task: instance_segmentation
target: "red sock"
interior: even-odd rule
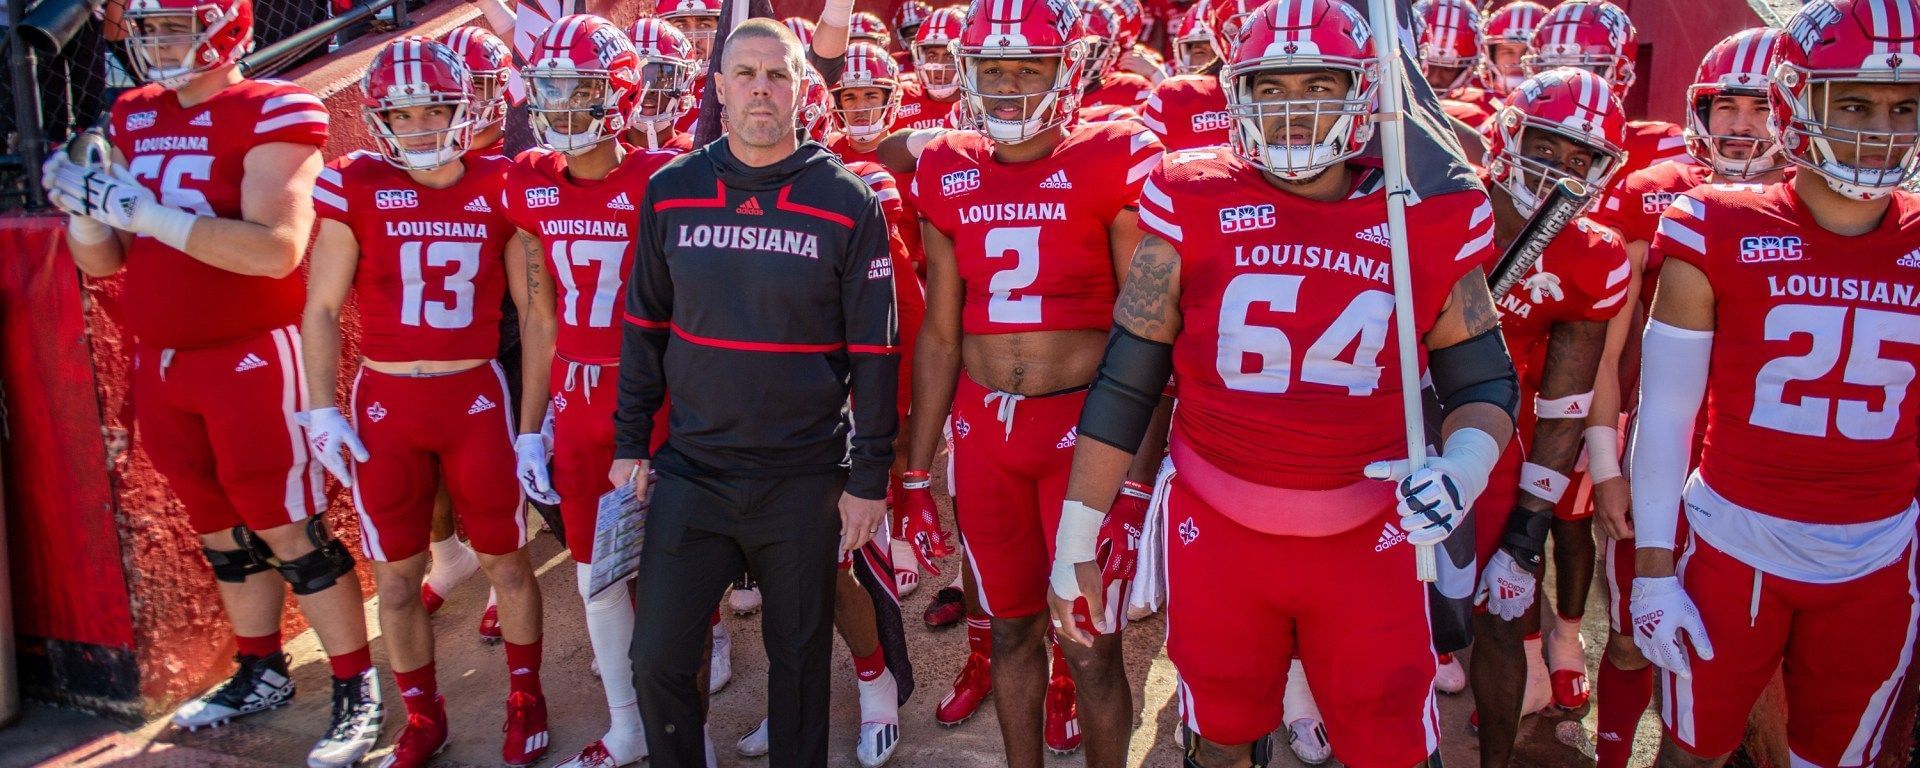
[[[1060,642],[1050,634],[1051,658],[1051,676],[1055,678],[1071,676],[1070,670],[1066,661]]]
[[[357,650],[344,654],[329,657],[333,678],[341,680],[353,679],[371,669],[370,646],[364,645]]]
[[[237,650],[240,655],[255,657],[268,657],[280,652],[282,648],[282,639],[279,631],[266,635],[254,637],[235,634]]]
[[[407,710],[410,715],[420,715],[437,720],[444,720],[444,715],[438,703],[436,671],[433,662],[411,671],[394,670],[393,675],[396,685],[400,690]]]
[[[968,614],[967,619],[967,639],[970,652],[990,657],[993,645],[990,619],[985,614]]]
[[[883,647],[876,646],[872,653],[866,656],[862,656],[850,653],[859,681],[869,682],[878,678],[886,669]]]
[[[540,673],[542,654],[542,644],[539,639],[527,644],[505,643],[505,653],[509,674],[510,691],[526,693],[533,696],[540,696],[542,692]]]
[[[1654,668],[1650,665],[1637,670],[1619,669],[1608,655],[1602,654],[1594,697],[1597,708],[1597,738],[1598,768],[1625,768],[1628,763],[1638,723],[1650,705],[1653,696]]]

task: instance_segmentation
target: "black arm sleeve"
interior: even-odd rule
[[[865,212],[856,222],[841,274],[841,298],[851,371],[852,422],[850,472],[845,492],[859,498],[875,500],[884,498],[894,454],[893,445],[898,429],[899,354],[896,309],[887,226],[879,200],[869,197]]]
[[[632,270],[628,278],[619,369],[618,401],[614,415],[616,459],[649,459],[654,416],[666,395],[664,360],[668,339],[668,321],[672,318],[673,288],[650,190],[640,212]]]

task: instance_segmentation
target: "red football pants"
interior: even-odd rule
[[[1065,494],[1085,389],[1044,396],[1024,397],[987,389],[963,373],[959,378],[952,410],[956,518],[983,609],[994,618],[1017,618],[1044,613],[1054,542]]]

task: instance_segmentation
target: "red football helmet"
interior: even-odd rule
[[[1185,10],[1170,26],[1169,32],[1173,47],[1176,74],[1190,74],[1199,72],[1219,59],[1219,51],[1215,46],[1213,32],[1206,19],[1207,3],[1196,2]],[[1207,52],[1211,56],[1197,55],[1196,49]]]
[[[251,0],[129,0],[123,14],[128,26],[128,45],[132,54],[129,58],[138,77],[168,89],[178,89],[198,75],[235,62],[251,44],[253,34],[253,12]],[[162,52],[181,49],[185,53],[176,61],[160,61]]]
[[[1868,200],[1884,197],[1916,173],[1916,143],[1920,141],[1920,123],[1911,115],[1892,118],[1905,124],[1888,127],[1850,127],[1840,124],[1848,121],[1831,107],[1833,86],[1856,83],[1920,84],[1920,3],[1915,0],[1810,0],[1787,23],[1776,54],[1770,87],[1771,127],[1790,161],[1822,176],[1834,190],[1853,199]],[[1854,163],[1843,162],[1835,149],[1851,146]],[[1878,168],[1860,162],[1880,155]]]
[[[562,17],[537,38],[523,74],[528,83],[530,118],[543,143],[552,149],[574,155],[622,134],[638,99],[640,61],[628,37],[603,17],[582,14]]]
[[[506,84],[513,64],[511,51],[504,41],[485,28],[478,26],[461,26],[450,31],[440,40],[466,64],[472,81],[473,114],[478,128],[484,128],[504,119],[508,100]]]
[[[1584,183],[1589,190],[1604,190],[1624,158],[1625,115],[1608,82],[1589,70],[1563,66],[1531,77],[1509,94],[1504,105],[1493,116],[1487,130],[1489,141],[1486,157],[1489,176],[1508,192],[1520,214],[1531,217],[1554,182],[1566,177]],[[1584,174],[1577,176],[1558,163],[1545,162],[1527,155],[1522,142],[1528,129],[1547,131],[1576,142],[1591,150],[1595,158]]]
[[[797,16],[784,18],[782,21],[801,43],[804,48],[811,48],[812,42],[817,29],[815,22]]]
[[[1549,11],[1536,28],[1530,42],[1530,52],[1521,61],[1529,76],[1556,67],[1574,67],[1591,70],[1608,81],[1617,96],[1624,95],[1635,79],[1634,67],[1637,56],[1636,31],[1627,13],[1607,0],[1569,0]]]
[[[887,52],[871,43],[857,42],[848,46],[840,79],[830,87],[836,127],[853,140],[864,142],[878,139],[890,129],[900,101],[898,66]],[[875,88],[885,93],[879,105],[848,107],[841,103],[842,91],[853,88]]]
[[[1116,17],[1117,29],[1113,47],[1118,51],[1123,53],[1133,48],[1146,29],[1147,17],[1137,0],[1111,0],[1111,4]]]
[[[1086,63],[1085,30],[1075,5],[1057,0],[983,0],[971,6],[960,38],[953,48],[960,67],[961,86],[980,130],[996,142],[1019,143],[1071,122],[1078,107],[1081,74]],[[1005,59],[1056,59],[1058,64],[1051,87],[1036,93],[1008,94],[987,91],[981,83],[980,71],[986,62]]]
[[[631,117],[632,125],[648,134],[650,139],[662,128],[673,126],[687,110],[697,69],[691,44],[678,29],[660,18],[640,18],[627,34],[638,58],[640,88]]]
[[[1483,17],[1479,78],[1481,86],[1495,94],[1503,96],[1526,78],[1526,72],[1518,61],[1510,65],[1501,65],[1497,59],[1495,45],[1517,45],[1527,48],[1531,46],[1533,33],[1547,13],[1546,7],[1530,0],[1521,0],[1502,7]]]
[[[698,20],[703,18],[710,19],[713,24],[717,25],[722,9],[721,0],[662,0],[656,7],[656,17],[670,23],[686,37],[697,52],[708,51],[716,33],[715,28],[702,28]],[[696,56],[704,67],[705,55]]]
[[[800,132],[802,139],[820,142],[825,142],[828,118],[833,112],[832,97],[824,80],[810,64],[805,70],[801,99],[795,111],[796,130]]]
[[[900,5],[896,10],[893,16],[893,27],[901,34],[903,41],[909,41],[916,36],[919,26],[925,22],[934,10],[930,3],[920,0],[909,0]]]
[[[1478,69],[1481,51],[1481,19],[1478,12],[1469,0],[1421,0],[1414,7],[1415,18],[1419,21],[1418,58],[1423,68],[1456,69],[1461,70],[1449,85],[1443,86],[1446,92],[1455,91],[1465,86]]]
[[[399,168],[427,171],[457,161],[468,148],[477,124],[472,115],[471,78],[466,63],[445,44],[423,37],[404,37],[393,41],[375,57],[361,81],[363,94],[362,115],[387,161]],[[426,118],[425,109],[436,106],[447,108],[447,124],[436,128],[418,127]],[[390,120],[390,111],[408,109],[406,128],[396,128]]]
[[[1233,56],[1232,47],[1238,39],[1245,21],[1262,4],[1262,0],[1201,0],[1206,6],[1205,19],[1212,34],[1215,49],[1224,60],[1231,60]]]
[[[1306,180],[1360,153],[1374,131],[1369,117],[1375,108],[1377,61],[1372,34],[1365,18],[1343,0],[1272,0],[1244,19],[1221,77],[1233,126],[1230,132],[1231,148],[1246,161],[1286,180]],[[1254,89],[1255,76],[1267,70],[1332,70],[1346,73],[1351,81],[1346,95],[1335,99],[1261,99]],[[1305,120],[1315,131],[1328,117],[1333,119],[1324,136],[1309,138],[1306,143],[1281,143],[1290,126]],[[1282,138],[1269,138],[1270,125],[1283,134]]]
[[[1688,153],[1699,162],[1734,178],[1746,179],[1776,170],[1785,163],[1778,144],[1768,136],[1716,135],[1710,131],[1708,117],[1715,98],[1724,95],[1766,98],[1771,80],[1768,68],[1779,44],[1780,30],[1761,27],[1741,31],[1717,43],[1705,56],[1687,93],[1689,108],[1686,121],[1685,134]],[[1745,158],[1729,157],[1722,149],[1727,142],[1737,142],[1748,149]]]
[[[1098,76],[1110,70],[1117,59],[1120,50],[1116,45],[1119,23],[1118,11],[1106,0],[1075,0],[1086,32],[1087,61],[1085,72],[1090,76]]]
[[[890,42],[891,38],[884,21],[876,14],[864,11],[852,13],[848,28],[848,39],[850,43],[862,41],[871,43],[884,50]]]
[[[938,49],[951,55],[950,43],[959,39],[965,23],[965,12],[962,8],[948,7],[934,10],[919,28],[911,46],[915,72],[921,85],[929,95],[942,100],[950,98],[959,87],[957,68],[950,62],[930,62],[927,55],[929,49]]]

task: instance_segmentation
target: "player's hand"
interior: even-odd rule
[[[1633,640],[1644,656],[1654,664],[1683,678],[1691,678],[1691,670],[1686,642],[1690,642],[1700,659],[1712,660],[1714,652],[1698,610],[1675,576],[1662,577],[1638,577],[1633,580],[1629,610],[1633,623]]]
[[[1165,71],[1151,59],[1130,49],[1121,53],[1116,63],[1118,69],[1136,74],[1148,79],[1152,84],[1157,84],[1166,77]]]
[[[515,437],[514,448],[516,456],[516,475],[524,493],[533,500],[548,505],[559,504],[560,496],[554,491],[548,468],[548,452],[539,433],[525,433]]]
[[[616,488],[631,484],[635,486],[634,490],[637,498],[646,499],[650,477],[650,460],[614,459],[608,473],[609,484]]]
[[[1048,601],[1054,629],[1060,637],[1091,648],[1095,636],[1111,631],[1105,624],[1105,598],[1100,541],[1106,515],[1077,500],[1068,498],[1063,504],[1049,577]]]
[[[1462,470],[1449,464],[1443,455],[1431,457],[1421,469],[1409,474],[1407,460],[1382,461],[1369,464],[1364,470],[1367,477],[1397,483],[1399,525],[1413,545],[1431,545],[1444,541],[1457,527],[1471,508],[1477,492],[1460,478]]]
[[[840,552],[853,553],[873,539],[884,523],[886,515],[885,501],[859,498],[843,492],[837,504],[841,520],[841,531]]]
[[[930,490],[931,482],[927,471],[907,471],[902,478],[903,497],[899,501],[903,506],[904,535],[914,551],[921,570],[932,577],[941,573],[934,560],[953,554],[953,548],[947,541],[947,534],[940,526],[936,507]]]
[[[1484,570],[1475,597],[1475,605],[1485,605],[1489,612],[1507,621],[1513,621],[1525,613],[1534,602],[1537,590],[1537,579],[1534,573],[1520,564],[1505,548],[1497,550]]]
[[[1593,496],[1594,516],[1602,532],[1614,540],[1627,540],[1635,536],[1630,514],[1631,501],[1629,481],[1623,476],[1618,476],[1595,484],[1592,489]]]
[[[308,439],[314,455],[330,473],[345,487],[353,487],[352,474],[341,452],[342,447],[347,448],[356,462],[367,462],[369,454],[352,427],[337,407],[326,407],[301,412],[296,417],[296,421],[307,430]]]
[[[1152,489],[1144,484],[1133,481],[1126,481],[1115,498],[1101,526],[1095,550],[1100,553],[1101,572],[1108,582],[1132,580],[1137,572],[1139,546],[1152,496]]]

